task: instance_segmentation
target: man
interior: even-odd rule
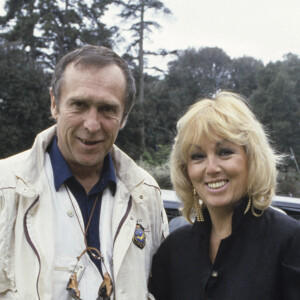
[[[50,90],[51,106],[51,114],[58,124],[38,134],[32,148],[24,152],[0,162],[0,299],[36,299],[47,300],[82,299],[86,300],[103,299],[131,300],[153,299],[147,291],[147,284],[152,256],[168,232],[167,222],[161,199],[158,185],[150,175],[136,165],[130,158],[114,145],[118,133],[124,126],[134,101],[135,85],[130,70],[125,62],[114,52],[104,47],[85,46],[68,54],[61,59],[55,69]]]

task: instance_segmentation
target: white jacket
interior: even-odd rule
[[[56,125],[38,134],[32,148],[15,156],[0,161],[0,299],[41,300],[60,300],[52,298],[52,292],[54,257],[54,245],[53,202],[44,166],[46,149],[56,133]],[[112,219],[112,232],[116,232],[113,249],[113,268],[116,300],[142,300],[152,296],[147,294],[147,283],[153,255],[168,232],[167,220],[160,196],[160,190],[156,182],[149,174],[139,167],[125,154],[114,145],[111,152],[117,176],[127,189],[123,197],[118,197],[114,205]],[[142,220],[146,235],[146,245],[141,251],[132,241],[136,224],[140,220]]]

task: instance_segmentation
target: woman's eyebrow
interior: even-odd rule
[[[195,149],[196,148],[198,150],[202,150],[202,149],[199,145],[195,144],[191,144],[190,147],[190,149]]]
[[[221,140],[217,142],[216,141],[216,145],[217,147],[222,146],[225,144],[225,145],[231,142],[227,141],[229,140],[223,139]]]

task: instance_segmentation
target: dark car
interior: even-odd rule
[[[170,232],[183,225],[188,223],[181,215],[180,210],[182,204],[180,200],[174,191],[170,190],[162,190],[162,197],[165,209],[169,220]],[[300,221],[300,198],[296,198],[284,196],[275,196],[272,201],[272,207],[276,209],[280,209],[288,215]]]

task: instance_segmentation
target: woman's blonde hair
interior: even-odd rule
[[[182,212],[183,216],[191,222],[191,217],[195,215],[193,193],[193,187],[188,175],[187,169],[188,157],[191,145],[197,145],[202,137],[206,137],[212,140],[220,139],[225,139],[235,144],[243,146],[245,148],[248,160],[248,171],[247,194],[253,200],[252,213],[255,214],[254,209],[265,210],[270,204],[276,188],[276,176],[277,178],[276,164],[282,160],[282,156],[276,154],[270,145],[267,134],[265,132],[262,125],[251,111],[246,102],[241,96],[233,93],[225,92],[219,92],[214,99],[206,99],[200,100],[190,107],[183,117],[181,117],[177,124],[177,132],[170,158],[171,178],[175,191],[183,203],[183,207]]]

